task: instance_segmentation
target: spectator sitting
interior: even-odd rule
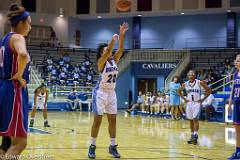
[[[74,68],[73,72],[79,73],[80,72],[79,65],[77,63]]]
[[[87,70],[84,63],[83,64],[82,62],[81,67],[80,69],[82,73],[86,73]]]
[[[48,73],[49,72],[51,72],[53,68],[53,65],[51,64],[47,66]]]
[[[69,94],[67,98],[68,105],[68,109],[71,111],[75,111],[77,108],[78,102],[76,94],[76,89],[74,88],[72,88],[72,90]]]
[[[88,71],[88,73],[95,75],[96,73],[92,67],[90,67]]]
[[[152,100],[152,93],[150,92],[149,91],[146,95],[145,100],[145,104],[142,111],[144,113],[148,113],[149,114],[150,112],[150,108]]]
[[[206,73],[204,69],[203,69],[198,73],[197,78],[197,79],[202,80],[206,79],[207,77]]]
[[[80,77],[78,73],[74,73],[73,78],[73,83],[76,84],[74,85],[79,84],[79,79]]]
[[[85,59],[83,63],[86,68],[89,69],[90,65],[92,65],[92,61],[91,63],[89,56],[88,58],[88,55],[85,54]]]
[[[151,98],[150,114],[151,116],[156,115],[159,113],[159,109],[157,108],[159,108],[157,99],[158,97],[158,95],[154,93],[152,97]]]
[[[62,70],[59,75],[60,83],[60,85],[65,85],[67,78],[67,77],[66,73]]]
[[[93,81],[93,76],[90,74],[88,74],[87,79],[87,85],[92,85]]]
[[[210,84],[214,82],[214,78],[210,75],[212,74],[207,74],[206,80],[205,78],[204,81],[208,84]]]
[[[71,61],[70,58],[69,54],[67,53],[65,53],[63,57],[63,60],[67,63],[69,63]]]
[[[132,105],[130,109],[127,110],[128,114],[129,113],[135,109],[142,110],[143,107],[144,109],[144,94],[143,96],[141,91],[139,91],[137,101],[137,103]]]

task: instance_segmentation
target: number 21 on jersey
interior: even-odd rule
[[[107,81],[107,83],[115,83],[116,81],[116,74],[112,75],[113,74],[109,74],[108,78],[109,78]]]

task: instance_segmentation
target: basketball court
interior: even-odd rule
[[[199,143],[197,146],[186,144],[189,137],[189,124],[187,120],[175,121],[157,118],[126,115],[124,112],[120,112],[117,119],[118,124],[117,131],[117,141],[119,145],[119,151],[122,155],[122,159],[140,159],[177,160],[175,159],[184,160],[188,159],[219,160],[226,159],[234,149],[232,142],[234,138],[234,134],[231,132],[232,126],[214,122],[200,122],[201,127],[199,133]],[[50,159],[61,159],[65,160],[70,159],[88,159],[87,156],[89,144],[90,128],[93,118],[92,113],[82,112],[49,112],[49,121],[52,127],[48,128],[44,128],[42,125],[41,112],[37,114],[35,130],[36,131],[29,133],[28,146],[22,155],[43,155]],[[108,152],[109,138],[107,128],[107,119],[104,117],[98,140],[97,141],[97,159],[113,159],[111,155]]]

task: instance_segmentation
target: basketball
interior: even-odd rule
[[[125,12],[130,10],[132,2],[131,0],[116,0],[116,8],[120,11]]]

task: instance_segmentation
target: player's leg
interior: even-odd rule
[[[29,127],[33,127],[34,125],[34,119],[37,111],[36,107],[37,109],[36,105],[33,105],[33,106],[31,114],[30,122]]]
[[[89,149],[88,153],[88,157],[92,159],[95,159],[96,155],[95,153],[96,147],[96,140],[98,136],[98,135],[102,120],[103,111],[105,107],[105,100],[104,100],[106,96],[105,93],[100,90],[96,90],[96,88],[93,93],[92,109],[95,114],[94,113],[94,118],[93,123],[91,129],[91,137]],[[99,98],[100,97],[102,98]]]
[[[25,148],[26,148],[27,144],[27,138],[21,138],[17,137],[13,138],[12,136],[11,142],[12,142],[11,146],[8,150],[5,155],[8,156],[16,156],[20,155]]]
[[[174,115],[176,119],[179,119],[179,106],[177,105],[174,106],[175,110]]]
[[[156,103],[154,107],[155,113],[155,115],[158,115],[159,111],[159,105],[157,104]]]
[[[178,108],[179,108],[179,111],[182,116],[185,116],[185,113],[184,104],[180,104]]]
[[[193,121],[194,127],[194,131],[193,135],[194,133],[194,137],[193,144],[195,145],[197,144],[198,136],[199,124],[199,120],[201,109],[200,105],[199,103],[195,103],[194,105],[193,103],[193,109],[192,107],[193,111]]]
[[[133,104],[131,108],[127,110],[127,112],[131,112],[132,111],[140,105],[141,104],[135,103],[137,104]]]
[[[94,117],[94,119],[91,130],[91,140],[88,153],[88,157],[92,159],[95,159],[96,155],[95,156],[96,145],[96,141],[99,131],[102,120],[102,115],[99,115],[95,114]]]
[[[69,99],[67,99],[67,104],[68,108],[70,111],[73,110],[73,101]]]
[[[44,107],[43,110],[44,126],[45,127],[50,127],[50,125],[48,123],[48,118],[47,107]]]
[[[109,153],[113,155],[116,158],[120,158],[120,155],[117,150],[116,137],[116,114],[107,114],[108,121],[109,125],[108,130],[109,130],[110,140]]]
[[[108,129],[111,140],[111,145],[114,146],[116,145],[115,139],[116,137],[116,115],[112,114],[107,114],[108,122],[109,124]]]
[[[2,143],[0,147],[0,156],[4,155],[10,147],[11,145],[11,138],[9,137],[3,136],[2,139]]]
[[[236,149],[232,156],[227,159],[230,160],[240,159],[240,115],[239,117],[240,113],[240,104],[239,102],[235,102],[234,104],[233,111],[233,121],[235,125],[236,137]]]
[[[193,107],[191,103],[187,103],[186,109],[186,113],[187,119],[189,119],[190,128],[191,136],[189,140],[186,142],[189,144],[193,144],[194,136],[194,129],[193,114],[193,110],[192,109]]]
[[[141,107],[141,112],[144,113],[145,109],[145,104],[142,104]]]
[[[108,93],[108,97],[112,97],[109,100],[108,105],[106,105],[105,112],[107,113],[107,117],[109,125],[108,128],[110,139],[109,153],[115,158],[120,158],[120,154],[118,153],[116,141],[116,123],[117,107],[117,100],[115,91]]]
[[[102,120],[102,115],[96,115],[95,113],[94,118],[94,120],[92,125],[91,132],[92,141],[91,142],[92,145],[96,145],[96,139],[98,135]]]
[[[145,108],[146,106],[146,113],[148,113],[149,115],[150,111],[150,105],[146,105]]]
[[[150,105],[150,114],[152,115],[154,111],[154,105]]]
[[[169,105],[171,106],[171,110],[170,111],[172,119],[175,119],[174,112],[175,114],[175,107],[173,105]]]

